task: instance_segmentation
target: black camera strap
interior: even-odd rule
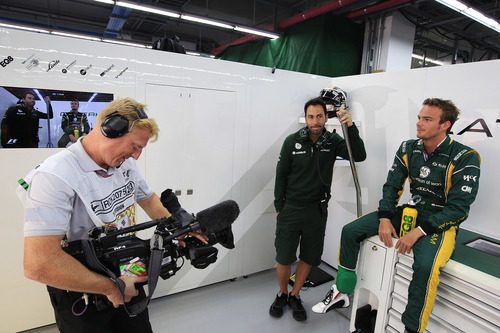
[[[121,279],[112,271],[102,264],[97,257],[93,243],[91,240],[82,240],[81,243],[82,249],[87,263],[91,269],[106,275],[116,284],[122,296],[123,304],[125,310],[130,317],[134,317],[146,309],[156,288],[161,268],[161,264],[164,251],[163,244],[163,240],[161,236],[155,233],[151,239],[151,254],[148,267],[148,294],[145,299],[133,304],[127,305],[125,302],[125,282]]]
[[[156,288],[160,272],[162,259],[164,250],[157,248],[155,249],[151,249],[151,254],[149,263],[148,268],[148,293],[147,297],[139,302],[129,305],[124,302],[123,306],[125,310],[130,317],[134,317],[146,309]],[[124,282],[120,279],[119,280],[123,282]],[[124,296],[124,293],[121,294]]]

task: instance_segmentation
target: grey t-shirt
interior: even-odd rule
[[[107,170],[102,169],[87,154],[80,141],[69,148],[50,157],[31,172],[25,179],[30,184],[24,201],[25,209],[24,236],[60,235],[66,234],[69,241],[88,238],[88,231],[95,226],[101,226],[105,224],[112,224],[120,229],[136,223],[135,202],[147,199],[152,195],[152,191],[138,171],[135,161],[129,157],[119,168],[111,167]]]

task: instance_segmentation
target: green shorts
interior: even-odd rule
[[[296,207],[285,204],[282,210],[277,217],[276,235],[275,239],[276,257],[276,261],[280,264],[285,265],[289,265],[296,261],[297,248],[300,243],[300,249],[299,258],[303,261],[313,266],[318,266],[321,262],[321,258],[323,251],[324,238],[327,218],[327,214],[322,214],[319,203],[315,203],[304,207]]]

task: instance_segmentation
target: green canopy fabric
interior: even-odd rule
[[[343,17],[328,13],[313,19],[308,20],[290,27],[285,30],[280,38],[274,40],[266,39],[260,39],[227,48],[216,57],[220,59],[300,72],[333,77],[360,74],[363,44],[364,25],[355,23]]]

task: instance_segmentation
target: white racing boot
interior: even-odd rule
[[[312,311],[316,313],[325,313],[334,308],[348,307],[350,304],[349,299],[347,294],[340,293],[337,289],[335,283],[328,292],[323,300],[312,307]]]

